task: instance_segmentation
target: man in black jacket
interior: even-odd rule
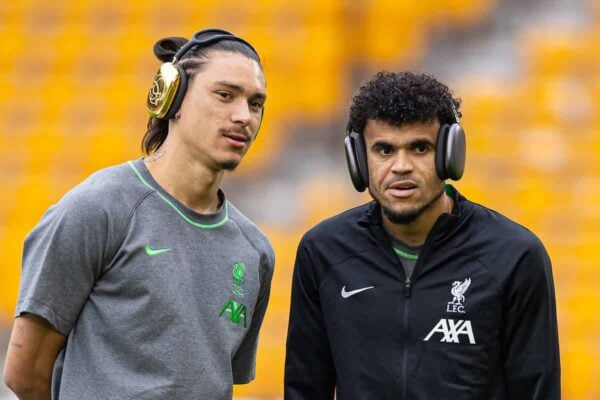
[[[452,97],[448,87],[427,74],[380,73],[363,85],[353,100],[345,142],[347,160],[353,184],[360,191],[368,189],[374,201],[323,221],[304,235],[299,246],[294,271],[285,370],[285,399],[329,399],[348,400],[386,399],[419,400],[549,400],[560,399],[560,366],[554,289],[550,260],[542,243],[532,232],[494,211],[471,202],[444,181],[460,179],[464,170],[465,136],[459,122],[459,101]]]

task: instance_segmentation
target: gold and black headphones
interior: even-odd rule
[[[256,50],[246,41],[224,30],[218,29],[205,29],[195,33],[192,38],[176,52],[171,62],[167,62],[162,64],[155,77],[147,96],[147,109],[150,115],[155,118],[167,120],[174,118],[183,100],[187,87],[187,76],[184,70],[179,63],[182,57],[191,49],[196,46],[206,47],[223,40],[228,40],[240,42],[247,46],[258,56]]]
[[[452,108],[456,122],[451,124],[443,124],[440,128],[436,142],[435,166],[438,177],[442,180],[451,179],[456,181],[460,179],[464,172],[466,153],[466,142],[464,130],[460,124],[458,114],[453,104]],[[344,141],[347,164],[351,179],[354,186],[357,191],[362,192],[369,186],[369,178],[366,149],[363,134],[354,131],[349,120],[346,129],[346,136]]]

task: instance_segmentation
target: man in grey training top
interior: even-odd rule
[[[232,384],[247,383],[254,378],[258,333],[267,307],[274,264],[274,253],[268,239],[226,199],[220,188],[224,172],[237,167],[259,130],[266,96],[264,75],[258,54],[248,42],[225,31],[213,29],[197,32],[191,40],[176,37],[159,40],[154,47],[155,54],[163,62],[148,94],[147,108],[151,115],[142,148],[150,156],[96,172],[52,206],[25,240],[20,293],[6,361],[4,381],[22,399],[232,399]]]

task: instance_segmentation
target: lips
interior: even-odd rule
[[[228,132],[223,133],[224,137],[225,137],[231,146],[240,148],[244,147],[249,140],[249,139],[245,134],[232,131],[228,131]]]
[[[410,196],[414,194],[417,190],[418,186],[415,182],[409,181],[398,181],[400,182],[395,182],[388,186],[388,191],[392,196],[400,198],[405,198]]]

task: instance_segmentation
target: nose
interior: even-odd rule
[[[240,99],[240,101],[235,102],[234,108],[233,108],[231,117],[233,122],[237,123],[243,126],[247,126],[250,122],[251,118],[251,112],[248,102]]]
[[[414,167],[411,158],[403,151],[398,151],[394,159],[391,169],[391,171],[395,173],[400,175],[412,172]]]

